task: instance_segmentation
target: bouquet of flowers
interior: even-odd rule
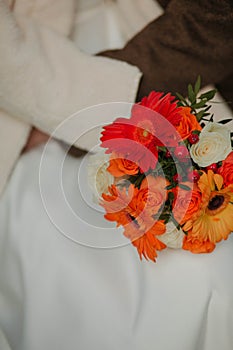
[[[233,164],[232,135],[226,125],[229,119],[214,123],[214,116],[209,113],[210,106],[209,102],[215,95],[215,90],[200,94],[201,81],[199,76],[194,86],[188,85],[188,99],[179,94],[175,96],[153,91],[132,107],[130,119],[119,117],[111,124],[103,127],[101,139],[101,147],[105,148],[105,165],[100,176],[108,177],[108,187],[99,189],[103,192],[100,203],[105,209],[105,218],[123,227],[125,235],[137,249],[140,257],[156,261],[157,252],[167,247],[180,248],[196,253],[208,253],[213,251],[217,242],[227,239],[233,228]]]

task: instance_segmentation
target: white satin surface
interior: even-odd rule
[[[185,350],[231,350],[233,342],[233,281],[232,277],[233,259],[233,236],[229,237],[228,241],[220,243],[212,254],[194,255],[186,251],[168,249],[160,253],[157,263],[140,261],[134,248],[130,245],[109,249],[92,248],[75,243],[67,238],[54,226],[46,212],[41,200],[38,175],[43,146],[21,157],[5,194],[0,203],[0,325],[12,349],[19,350],[62,350],[67,349],[130,350],[149,349],[168,350],[176,349]],[[66,192],[73,196],[72,201],[78,205],[80,198],[77,194],[75,177],[81,160],[75,160],[68,155],[65,174]],[[51,187],[57,176],[56,160],[64,155],[64,151],[59,144],[54,141],[49,146],[47,154],[50,164],[47,170],[47,180]],[[75,228],[88,234],[87,225],[84,223]],[[85,215],[80,207],[79,216]],[[54,200],[54,208],[60,205]]]

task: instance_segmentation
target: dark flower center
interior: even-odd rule
[[[224,202],[225,199],[224,196],[220,195],[218,195],[214,196],[209,202],[208,207],[209,210],[215,210],[221,207]]]

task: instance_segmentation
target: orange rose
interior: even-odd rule
[[[194,214],[199,213],[202,198],[201,193],[198,189],[196,185],[195,184],[193,190],[191,189],[193,185],[192,183],[186,182],[185,181],[184,185],[190,187],[190,190],[185,190],[179,187],[177,187],[172,191],[175,195],[175,199],[173,205],[173,214],[175,219],[178,223],[182,225],[190,219],[193,218]]]
[[[156,214],[167,199],[167,193],[166,186],[170,185],[169,184],[169,183],[165,178],[161,177],[156,177],[149,175],[142,182],[139,193],[138,199],[141,203],[145,203],[146,211],[151,214],[149,215],[154,215]]]
[[[222,163],[222,165],[219,169],[218,171],[221,176],[223,177],[224,181],[224,185],[227,186],[231,184],[233,184],[233,150]]]
[[[177,130],[183,140],[187,139],[191,134],[193,131],[198,130],[202,130],[202,129],[195,116],[191,113],[190,114],[191,109],[188,107],[183,107],[180,112],[180,113],[182,117],[179,123],[176,127]]]
[[[135,175],[138,173],[139,169],[138,165],[130,160],[125,158],[122,156],[114,153],[111,157],[109,164],[110,164],[107,170],[115,177],[121,177],[125,175]]]

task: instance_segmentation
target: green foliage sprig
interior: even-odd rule
[[[206,92],[199,95],[200,90],[201,86],[201,78],[199,75],[193,87],[190,83],[188,86],[188,89],[187,98],[178,93],[176,93],[178,100],[178,106],[182,106],[189,107],[191,108],[191,112],[195,115],[199,123],[201,120],[208,121],[213,121],[213,116],[209,111],[211,107],[212,106],[208,104],[209,101],[213,99],[217,91],[216,89],[211,90]],[[210,116],[210,118],[206,118]]]
[[[177,106],[181,106],[190,107],[192,112],[196,117],[199,122],[203,121],[204,122],[213,122],[214,115],[209,112],[211,105],[208,104],[214,97],[217,91],[215,88],[199,95],[200,90],[201,86],[201,78],[199,74],[194,86],[190,84],[188,86],[187,98],[178,93],[176,93],[178,100]],[[232,117],[228,119],[221,120],[217,122],[221,124],[226,124],[232,121]],[[233,132],[231,132],[231,143],[233,148]]]

